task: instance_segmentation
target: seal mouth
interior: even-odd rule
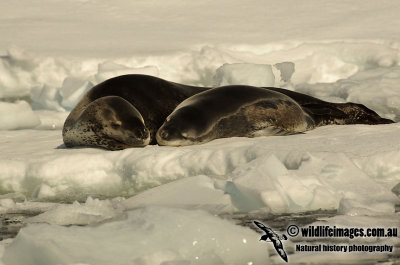
[[[159,145],[164,146],[181,146],[180,141],[175,140],[169,140],[170,136],[170,134],[165,130],[164,130],[162,126],[157,132],[156,135],[156,140]]]
[[[150,138],[150,134],[148,134],[147,138],[142,140],[143,139],[138,140],[138,139],[132,136],[130,138],[134,140],[128,144],[132,146],[133,147],[141,147],[149,145],[151,139]]]
[[[129,147],[143,147],[149,144],[150,142],[150,135],[148,135],[147,138],[144,139],[135,137],[136,136],[128,136],[130,137],[126,140],[128,141],[123,141],[115,139],[116,141],[124,144],[128,146]]]
[[[149,145],[151,138],[150,133],[147,128],[143,127],[145,128],[137,128],[131,131],[129,130],[120,136],[114,137],[109,137],[116,141],[120,143],[124,144],[128,147],[143,147],[147,145]]]
[[[108,138],[111,140],[115,143],[111,148],[107,148],[107,149],[114,150],[121,150],[129,148],[142,147],[144,147],[148,145],[150,141],[150,137],[148,137],[148,138],[142,141],[136,141],[128,143],[112,138]]]
[[[98,135],[101,139],[105,140],[105,143],[101,145],[106,149],[114,151],[115,150],[122,150],[127,148],[142,147],[149,145],[150,141],[150,134],[148,134],[146,139],[141,139],[134,136],[129,136],[124,139],[112,137],[108,135]]]
[[[156,134],[156,139],[157,143],[161,146],[177,146],[175,147],[181,146],[185,146],[198,144],[198,143],[194,141],[189,137],[188,137],[186,133],[179,134],[180,138],[170,139],[173,138],[167,131],[163,130],[163,128],[160,128]]]

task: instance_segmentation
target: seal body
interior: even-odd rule
[[[156,77],[132,74],[115,77],[98,84],[88,91],[67,117],[63,129],[63,141],[67,147],[80,146],[97,146],[112,150],[117,150],[129,147],[138,147],[156,143],[155,134],[166,118],[180,102],[193,95],[208,89],[200,87],[189,86],[167,81]]]
[[[268,89],[256,87],[239,85],[237,86],[226,86],[211,89],[195,95],[185,100],[180,104],[176,108],[168,117],[157,133],[156,138],[159,145],[167,145],[178,146],[204,143],[217,138],[221,138],[239,136],[251,137],[267,135],[282,135],[300,133],[315,127],[314,121],[302,108],[298,103],[291,98],[281,93]]]

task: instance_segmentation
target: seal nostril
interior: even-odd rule
[[[145,130],[139,129],[135,131],[135,135],[139,138],[143,138],[147,137],[147,134]]]

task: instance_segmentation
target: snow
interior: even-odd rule
[[[5,11],[0,19],[0,197],[0,215],[22,214],[24,226],[15,239],[0,240],[0,264],[264,264],[281,262],[272,246],[258,241],[260,234],[225,219],[238,215],[244,216],[287,215],[317,210],[338,210],[335,216],[321,219],[313,224],[349,227],[400,227],[398,208],[400,189],[400,127],[398,123],[378,126],[358,125],[321,127],[303,134],[287,136],[219,139],[200,146],[174,147],[149,146],[112,152],[94,148],[65,149],[62,142],[61,130],[68,113],[89,88],[113,76],[131,73],[147,74],[182,83],[203,86],[238,84],[282,87],[334,102],[354,102],[363,104],[387,118],[400,122],[400,40],[398,35],[400,6],[393,1],[310,1],[293,4],[291,0],[212,1],[190,2],[178,0],[160,1],[95,0],[41,1],[0,1],[0,9]],[[399,256],[398,249],[392,256],[333,253],[299,253],[294,251],[294,244],[311,240],[303,238],[291,238],[283,243],[292,263],[360,263],[389,262]],[[399,245],[398,238],[362,239],[350,242]],[[350,244],[344,239],[336,242]]]
[[[145,2],[120,0],[112,3],[105,0],[95,0],[81,1],[77,0],[61,1],[22,1],[16,4],[10,1],[3,1],[0,6],[1,10],[7,10],[1,20],[1,36],[7,36],[1,39],[0,46],[4,48],[14,44],[39,53],[94,57],[106,56],[119,57],[131,53],[164,53],[183,50],[199,44],[262,44],[274,42],[278,45],[286,40],[374,39],[393,41],[400,40],[397,33],[400,23],[396,18],[399,10],[398,4],[390,0],[384,0],[379,2],[361,0],[336,2],[313,0],[294,5],[291,0],[278,1],[274,0],[263,1],[253,0],[246,2],[223,0],[219,1],[185,2],[181,0],[171,0],[161,3],[155,0]]]

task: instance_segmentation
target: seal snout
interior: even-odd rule
[[[175,135],[176,133],[174,129],[167,125],[168,126],[164,126],[164,125],[157,131],[156,135],[156,139],[158,144],[161,145],[176,145],[172,143],[174,143],[176,139]]]
[[[135,137],[141,139],[145,139],[149,137],[149,132],[147,128],[137,128],[139,129],[135,130]]]
[[[127,142],[128,140],[130,146],[135,147],[135,146],[138,147],[148,145],[150,141],[150,133],[148,129],[146,128],[136,128],[136,129],[132,131],[131,135],[129,137],[129,141],[127,138]]]

